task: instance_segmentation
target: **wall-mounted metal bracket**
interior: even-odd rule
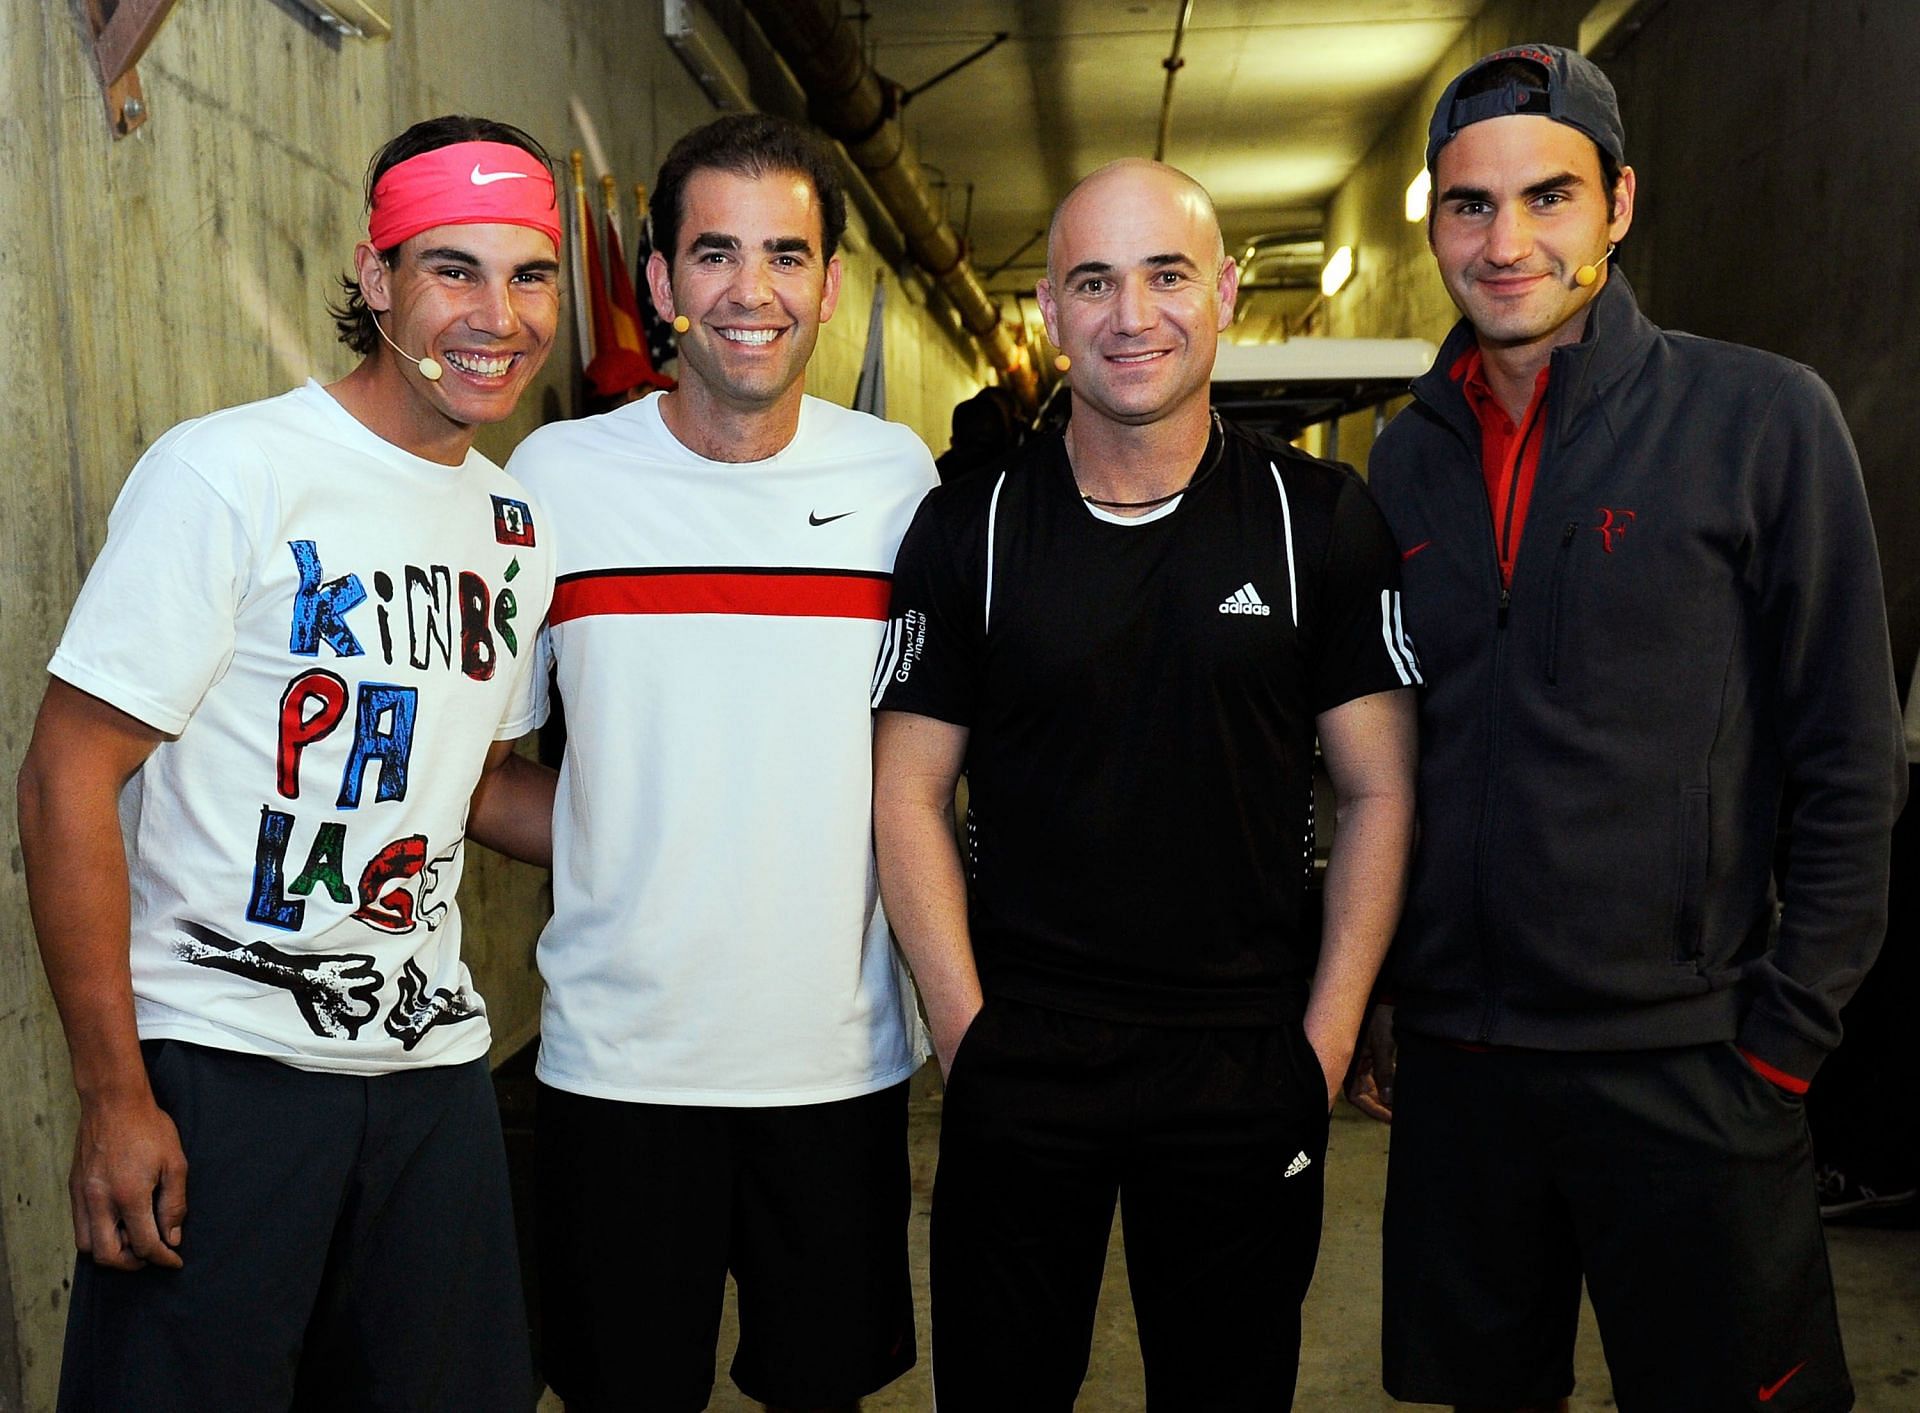
[[[177,0],[84,0],[84,10],[93,42],[93,52],[110,125],[116,138],[127,136],[145,123],[148,113],[136,66]]]

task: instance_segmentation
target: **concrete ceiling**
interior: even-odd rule
[[[865,0],[869,53],[879,72],[910,90],[1005,30],[1011,37],[984,58],[911,100],[902,116],[933,181],[945,180],[949,219],[967,234],[982,277],[1008,260],[1047,220],[1052,206],[1080,175],[1115,157],[1154,154],[1166,70],[1183,0]],[[1484,0],[1194,0],[1175,86],[1168,160],[1200,179],[1217,200],[1230,249],[1259,233],[1316,226],[1322,207]],[[1037,242],[987,285],[997,295],[1029,290],[1044,256]]]

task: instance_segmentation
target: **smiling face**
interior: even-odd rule
[[[1610,244],[1625,237],[1632,220],[1634,177],[1626,168],[1614,193],[1604,191],[1598,152],[1592,140],[1576,129],[1539,115],[1514,115],[1480,121],[1461,130],[1436,156],[1430,241],[1445,285],[1456,305],[1477,330],[1483,345],[1510,347],[1571,342],[1582,329],[1576,318],[1605,282],[1606,265],[1590,288],[1577,284],[1576,269],[1600,261]]]
[[[1056,215],[1049,245],[1049,275],[1035,288],[1050,337],[1073,360],[1069,375],[1077,417],[1086,412],[1125,426],[1153,423],[1205,401],[1219,334],[1230,325],[1237,284],[1237,268],[1225,256],[1217,220],[1203,191],[1181,173],[1154,163],[1127,161],[1095,173],[1071,193]]]
[[[442,442],[449,430],[499,422],[509,417],[550,351],[559,321],[558,265],[553,241],[541,231],[510,224],[462,224],[433,227],[403,242],[390,268],[366,242],[355,252],[363,296],[393,343],[413,358],[432,357],[444,370],[437,383],[422,376],[417,365],[383,344],[374,355],[391,390],[406,400],[404,421],[414,422],[429,442]]]
[[[781,170],[753,176],[702,168],[686,180],[671,271],[660,251],[650,258],[647,274],[657,308],[668,318],[686,316],[691,326],[679,339],[680,387],[694,401],[714,404],[741,415],[797,409],[804,386],[804,374],[822,325],[835,312],[840,284],[840,261],[822,256],[823,232],[817,193],[804,173]]]

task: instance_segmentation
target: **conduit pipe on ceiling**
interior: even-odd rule
[[[999,308],[982,286],[959,239],[926,184],[912,144],[899,121],[899,89],[872,70],[853,22],[841,14],[837,0],[745,0],[745,5],[806,92],[814,121],[844,146],[902,232],[912,256],[940,288],[990,362],[1028,410],[1038,406],[1037,380],[1030,360],[1002,324]]]
[[[1193,0],[1184,0],[1176,25],[1170,55],[1161,62],[1166,74],[1154,156],[1154,160],[1164,162],[1169,144],[1175,83],[1178,72],[1186,65],[1181,51],[1193,8]]]

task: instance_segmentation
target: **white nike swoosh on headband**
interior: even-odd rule
[[[482,186],[502,180],[513,179],[527,179],[529,174],[511,171],[483,173],[477,162],[470,174],[470,180],[473,185]]]

